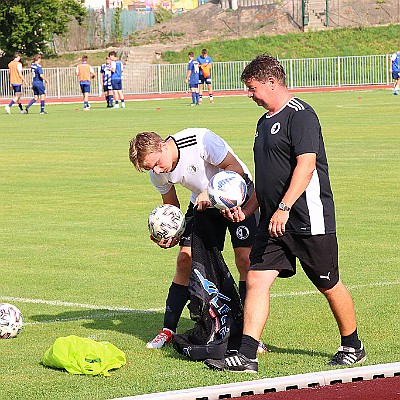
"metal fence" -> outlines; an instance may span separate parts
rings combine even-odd
[[[389,85],[392,81],[390,70],[390,55],[371,55],[370,56],[338,57],[303,59],[286,59],[281,61],[286,73],[288,87],[292,89],[301,88],[330,87],[373,85]],[[123,81],[123,90],[125,94],[157,94],[186,92],[187,88],[185,81],[187,70],[187,63],[183,64],[155,64],[129,65],[125,66]],[[75,73],[75,67],[67,68],[45,68],[44,73],[49,81],[47,85],[47,97],[54,98],[81,97],[78,79]],[[248,61],[233,61],[231,62],[215,62],[212,69],[213,89],[217,91],[229,91],[246,90],[239,78]],[[3,69],[0,73],[0,98],[8,98],[12,96],[9,81],[8,71]],[[102,95],[101,84],[100,67],[94,67],[96,74],[96,79],[92,81],[91,90],[91,95]],[[23,87],[23,94],[26,98],[32,95],[30,87]],[[24,70],[25,78],[30,81],[30,70]]]

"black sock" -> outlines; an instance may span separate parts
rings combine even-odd
[[[356,349],[360,349],[361,347],[361,342],[358,337],[357,328],[353,333],[347,336],[341,336],[341,344],[342,346],[351,347]]]
[[[248,335],[243,335],[239,352],[248,358],[253,359],[257,358],[256,357],[257,351],[259,341]]]
[[[183,310],[189,298],[189,291],[187,286],[180,285],[173,282],[170,286],[168,296],[166,302],[166,307],[164,317],[164,327],[176,332],[177,325]]]
[[[239,293],[243,307],[244,305],[244,304],[246,296],[246,281],[239,281],[239,285],[238,290],[239,288]]]

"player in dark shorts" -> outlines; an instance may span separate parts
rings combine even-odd
[[[212,208],[206,190],[210,178],[218,172],[225,169],[232,170],[246,177],[249,189],[252,189],[251,175],[247,167],[236,155],[224,140],[208,129],[204,128],[188,128],[164,139],[154,132],[141,132],[130,142],[130,159],[138,171],[149,171],[151,182],[161,195],[164,203],[180,206],[175,187],[179,184],[191,191],[190,204],[186,215],[187,227],[180,241],[180,251],[177,258],[176,272],[169,290],[164,315],[164,325],[162,331],[151,341],[146,344],[148,349],[158,349],[171,341],[176,331],[181,314],[189,298],[189,279],[192,265],[191,237],[194,208],[196,206],[202,223],[212,223],[212,230],[216,232],[219,250],[223,249],[227,229],[229,229],[232,243],[234,248],[236,265],[239,272],[239,291],[242,302],[246,294],[246,277],[250,262],[249,255],[254,239],[256,227],[256,220],[254,215],[244,222],[234,223],[224,218],[217,209]],[[162,247],[167,248],[178,243],[166,243],[162,241],[157,243]],[[257,352],[265,352],[265,347],[261,342]]]
[[[333,366],[360,363],[366,359],[364,347],[358,337],[354,307],[352,297],[339,278],[338,265],[338,252],[334,205],[328,172],[328,167],[320,123],[314,110],[305,102],[291,95],[286,85],[285,73],[279,61],[272,56],[260,55],[244,68],[241,79],[248,89],[248,95],[257,105],[269,110],[258,121],[253,147],[255,166],[255,193],[242,208],[238,207],[225,211],[225,216],[232,221],[241,221],[260,209],[260,219],[256,239],[250,258],[251,263],[247,278],[247,293],[244,314],[244,325],[242,341],[239,351],[220,360],[205,360],[206,365],[212,369],[242,372],[258,372],[257,346],[269,313],[269,290],[277,277],[290,277],[296,273],[296,258],[311,281],[326,298],[337,322],[341,337],[341,345],[329,364]]]

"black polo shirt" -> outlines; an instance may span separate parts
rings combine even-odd
[[[271,116],[267,113],[261,117],[258,122],[254,145],[255,179],[257,198],[260,205],[260,227],[261,231],[267,230],[269,221],[280,203],[289,186],[296,163],[296,156],[306,153],[316,153],[316,169],[307,188],[292,207],[286,227],[286,232],[291,233],[309,235],[332,233],[336,232],[335,221],[334,202],[329,180],[328,167],[320,123],[314,110],[305,102],[297,98],[291,98],[280,111]]]

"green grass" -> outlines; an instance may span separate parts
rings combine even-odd
[[[78,105],[47,105],[48,116],[37,115],[38,107],[33,106],[29,115],[20,115],[14,106],[11,115],[1,115],[0,212],[0,300],[16,304],[24,313],[25,327],[16,339],[1,340],[0,385],[2,398],[13,399],[63,400],[104,399],[208,385],[326,370],[326,363],[339,344],[336,325],[324,298],[318,294],[300,295],[315,289],[300,270],[293,279],[277,281],[273,288],[271,314],[262,338],[271,351],[260,357],[260,372],[255,377],[209,371],[202,363],[190,362],[169,348],[158,351],[146,351],[145,344],[161,328],[166,294],[174,272],[177,249],[161,250],[147,238],[147,215],[160,201],[160,197],[150,184],[147,174],[136,173],[128,158],[128,141],[140,130],[154,130],[166,136],[186,127],[208,127],[226,139],[242,159],[253,169],[252,146],[256,122],[263,111],[245,97],[217,98],[213,107],[206,102],[201,108],[188,108],[189,99],[129,102],[125,110],[107,110],[103,104],[93,104],[90,113],[76,111]],[[400,143],[397,127],[399,100],[388,91],[350,91],[342,92],[301,94],[300,97],[315,107],[322,123],[336,204],[342,280],[349,286],[355,301],[360,334],[368,353],[367,365],[399,361],[400,351],[398,336],[400,296],[398,150]],[[43,367],[40,362],[42,356],[58,336],[76,335],[111,342],[127,354],[127,365],[113,372],[109,378],[77,376]],[[228,244],[224,256],[236,278],[232,252]],[[186,310],[180,324],[180,332],[192,326]],[[128,313],[112,312],[106,307],[127,307],[138,311]],[[190,194],[179,188],[182,208],[186,207]],[[84,304],[105,307],[92,309]],[[75,302],[71,305],[51,302]]]
[[[393,47],[392,38],[400,36],[400,25],[391,25],[366,28],[345,28],[303,33],[293,33],[273,35],[261,35],[254,38],[244,38],[237,40],[225,40],[206,42],[193,46],[189,46],[181,52],[166,51],[162,58],[170,63],[182,63],[187,62],[187,54],[190,49],[196,54],[201,54],[201,50],[205,47],[214,62],[225,62],[242,60],[249,61],[259,54],[267,53],[281,59],[298,58],[308,58],[369,55],[390,54],[394,51]]]

